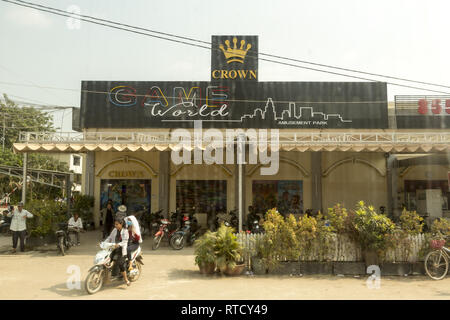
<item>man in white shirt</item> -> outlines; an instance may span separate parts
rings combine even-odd
[[[79,214],[78,213],[74,213],[73,217],[70,218],[68,224],[68,232],[69,234],[73,233],[76,235],[77,245],[79,246],[80,244],[79,233],[83,231],[83,227],[81,218],[79,218]]]
[[[24,243],[26,231],[26,218],[32,218],[33,216],[32,214],[23,208],[23,204],[24,203],[20,202],[16,210],[11,210],[7,215],[8,217],[12,217],[11,223],[10,225],[10,229],[12,233],[13,246],[12,253],[16,253],[17,242],[20,237],[20,244],[21,252],[25,251]]]

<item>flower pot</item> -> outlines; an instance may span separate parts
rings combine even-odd
[[[203,274],[214,274],[216,267],[215,263],[204,263],[199,265],[200,273]]]
[[[241,265],[237,265],[233,268],[226,267],[225,269],[221,270],[223,273],[229,276],[236,276],[242,274],[243,271],[245,267],[245,264],[239,264]]]
[[[372,265],[379,265],[379,258],[376,250],[368,249],[367,249],[363,251],[364,260],[366,265],[366,267]]]
[[[252,258],[251,263],[251,267],[254,274],[259,275],[263,275],[267,273],[267,269],[262,262],[262,259],[258,258]]]

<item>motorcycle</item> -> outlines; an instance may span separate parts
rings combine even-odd
[[[6,216],[6,212],[7,214],[8,212],[6,209],[3,213],[3,215],[0,215],[0,233],[4,233],[6,234],[10,233],[10,221],[11,219]]]
[[[170,244],[170,242],[171,238],[179,228],[176,225],[176,223],[172,222],[167,219],[160,219],[159,229],[154,236],[152,247],[153,250],[157,250],[159,248],[162,238],[166,237]]]
[[[250,232],[255,234],[262,233],[263,231],[262,225],[261,227],[258,219],[254,219],[251,223],[250,230]]]
[[[154,234],[158,228],[158,223],[163,219],[164,219],[163,215],[161,214],[163,210],[164,209],[162,209],[155,212],[151,213],[149,220],[149,224],[148,222],[150,234]]]
[[[85,289],[89,294],[93,294],[99,291],[105,282],[122,280],[122,276],[119,271],[119,267],[115,259],[111,259],[111,255],[115,247],[115,243],[103,242],[99,244],[101,249],[96,255],[94,259],[94,266],[89,271],[85,281]],[[132,269],[127,271],[127,276],[130,282],[136,282],[142,273],[143,258],[140,246],[131,254],[132,265]]]
[[[170,244],[174,250],[181,250],[186,244],[191,245],[195,242],[199,230],[198,223],[197,219],[192,215],[183,218],[184,225],[182,226],[181,230],[175,232],[170,239]]]
[[[236,214],[237,209],[233,209],[235,210],[230,211],[228,215],[221,215],[216,217],[215,222],[215,228],[216,230],[221,226],[219,225],[223,223],[226,226],[234,228],[236,230],[238,230],[239,220],[238,222],[237,212]]]
[[[60,229],[55,232],[57,241],[56,242],[56,243],[57,248],[63,257],[73,244],[70,238],[69,237],[67,228],[67,223],[61,223],[59,224],[59,228]]]

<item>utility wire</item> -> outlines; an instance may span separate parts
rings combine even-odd
[[[363,104],[367,103],[371,104],[376,103],[385,103],[385,100],[371,101],[307,101],[277,100],[273,100],[273,102],[282,103],[287,103],[292,102],[299,103],[322,104],[336,103],[337,104]],[[52,89],[59,90],[73,91],[85,93],[98,94],[112,94],[108,91],[102,91],[67,88],[47,87]],[[223,101],[230,102],[236,102],[259,103],[264,103],[268,101],[265,100],[235,99],[227,99]],[[11,85],[22,86],[29,86],[31,85],[16,83],[8,83],[0,81],[0,83]],[[148,94],[133,94],[133,96],[138,97],[148,97]],[[174,98],[178,99],[181,97],[175,96],[167,96],[163,96],[168,99],[172,99]],[[199,101],[206,100],[206,98],[198,98]],[[127,92],[122,95],[129,95]],[[116,80],[112,82],[117,82]]]
[[[102,19],[87,15],[83,15],[70,12],[55,8],[20,0],[16,0],[16,5],[27,4],[23,6],[29,5],[56,11],[59,12],[69,14],[71,18],[74,16],[110,23],[116,25],[134,29],[163,35],[208,45],[212,45],[212,43],[189,37],[180,36],[173,34],[125,24],[105,19]],[[339,67],[302,60],[265,53],[259,52],[260,55],[274,58],[296,62],[318,66],[334,69],[351,72],[386,78],[408,82],[441,87],[446,88],[450,88],[450,86],[446,85],[414,80],[380,74],[361,71],[353,69]],[[290,64],[285,64],[287,65],[321,72],[325,72],[341,76],[352,77],[359,79],[371,81],[375,81],[375,80],[345,75],[338,73],[328,72],[324,70],[313,69]],[[276,63],[280,63],[273,60],[259,58],[259,60]],[[408,86],[405,87],[423,90],[429,90]],[[390,85],[405,86],[399,84],[389,83]],[[35,9],[48,12],[49,11],[31,7]],[[192,45],[194,45],[183,41],[181,43]],[[163,38],[164,40],[175,41],[171,39]],[[6,0],[1,0],[3,1],[13,3],[13,2]],[[153,35],[145,35],[161,38]],[[125,30],[127,31],[134,32],[131,30]],[[94,23],[93,21],[86,21]],[[198,47],[207,48],[203,46]],[[85,21],[87,20],[81,19],[79,19]],[[56,14],[55,12],[50,12]]]

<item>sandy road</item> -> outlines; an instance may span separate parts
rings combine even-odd
[[[81,282],[81,290],[67,288],[66,282],[69,276],[66,269],[71,265],[80,266],[82,282],[84,281],[97,249],[94,244],[98,237],[98,233],[91,232],[82,235],[83,246],[72,248],[67,256],[57,256],[56,251],[19,253],[14,255],[4,253],[5,245],[9,245],[10,238],[0,237],[0,248],[4,249],[0,256],[0,299],[172,299],[321,299],[450,299],[450,278],[439,281],[430,280],[425,276],[395,277],[382,277],[380,289],[369,289],[366,284],[366,277],[308,276],[301,277],[279,276],[243,276],[232,278],[221,276],[206,277],[199,274],[195,265],[192,247],[177,252],[165,246],[156,251],[151,250],[150,241],[144,242],[144,264],[141,278],[129,287],[118,282],[107,285],[95,295],[87,295]]]

